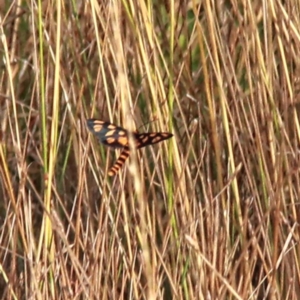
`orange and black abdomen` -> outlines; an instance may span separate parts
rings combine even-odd
[[[109,176],[114,176],[118,172],[121,167],[122,169],[122,167],[129,156],[130,155],[130,151],[128,147],[125,147],[122,151],[116,162],[114,164],[109,170],[108,173]]]

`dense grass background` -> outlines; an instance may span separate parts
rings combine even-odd
[[[0,155],[1,186],[0,193],[0,299],[299,299],[300,290],[299,203],[300,190],[299,179],[299,93],[300,5],[298,1],[179,1],[11,1],[0,1],[0,105],[1,134]],[[138,128],[140,132],[167,131],[175,133],[172,139],[132,153],[129,163],[112,179],[106,175],[119,153],[102,146],[87,130],[86,119],[91,117],[99,118],[132,130]]]

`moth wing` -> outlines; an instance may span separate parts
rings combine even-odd
[[[107,146],[115,148],[122,148],[128,145],[128,135],[127,131],[123,128],[115,125],[111,123],[95,119],[88,119],[87,122],[88,129],[98,138],[101,143]]]
[[[166,132],[155,132],[153,133],[149,133],[135,134],[136,144],[138,149],[144,147],[148,145],[152,145],[168,139],[172,137],[173,135],[173,134]]]

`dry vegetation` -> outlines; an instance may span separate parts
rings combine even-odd
[[[1,112],[0,179],[0,299],[299,299],[300,292],[299,201],[299,147],[300,135],[299,112],[300,3],[294,0],[246,1],[94,1],[8,1],[0,1],[0,52],[1,56],[0,91]],[[87,130],[86,119],[92,117],[106,120],[132,130],[138,128],[140,132],[167,131],[174,133],[174,138],[132,153],[130,160],[117,176],[110,178],[106,174],[119,152],[103,146]]]

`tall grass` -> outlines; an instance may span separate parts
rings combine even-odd
[[[299,174],[299,48],[299,7],[296,1],[218,1],[92,1],[4,1],[0,2],[1,68],[0,80],[1,128],[0,159],[1,184],[0,197],[0,291],[1,299],[297,299],[300,289],[298,205],[300,193]],[[133,152],[127,165],[113,178],[106,175],[120,152],[105,148],[87,131],[86,120],[91,117],[106,120],[128,129],[143,132],[173,132],[174,138]]]

